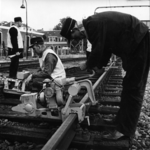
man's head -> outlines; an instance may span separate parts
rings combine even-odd
[[[22,25],[22,18],[20,17],[16,17],[15,16],[14,21],[16,25],[16,26],[21,27]]]
[[[32,37],[30,41],[31,45],[29,48],[33,48],[34,52],[39,56],[41,56],[43,52],[44,51],[46,46],[44,45],[44,41],[42,37],[34,37],[33,39]]]
[[[61,36],[65,37],[68,41],[69,44],[70,42],[70,40],[73,39],[78,39],[76,40],[81,39],[82,39],[82,37],[80,31],[76,26],[75,28],[76,22],[77,21],[71,18],[66,18],[65,22],[64,23],[60,33],[61,35]]]

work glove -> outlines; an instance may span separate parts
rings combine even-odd
[[[102,74],[105,70],[105,68],[102,68],[100,69],[96,67],[94,69],[97,74]]]
[[[80,69],[82,70],[86,70],[87,69],[86,62],[80,64]]]
[[[40,67],[37,71],[38,72],[42,71]]]

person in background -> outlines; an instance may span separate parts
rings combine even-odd
[[[14,79],[16,78],[19,64],[19,59],[22,58],[23,58],[23,41],[21,33],[19,29],[22,25],[22,21],[21,17],[17,17],[15,18],[14,19],[14,25],[11,26],[8,31],[7,36],[7,44],[8,52],[8,56],[10,59],[11,60],[9,70],[9,76],[10,78],[14,78]]]
[[[3,50],[3,54],[6,60],[7,58],[7,48],[4,41],[2,42]]]
[[[30,48],[33,48],[34,51],[39,57],[40,70],[38,72],[31,74],[28,78],[26,83],[28,84],[29,82],[29,86],[28,87],[36,87],[40,90],[42,88],[42,84],[41,84],[46,78],[53,79],[59,78],[60,79],[66,78],[66,73],[63,65],[60,59],[56,53],[51,49],[44,44],[44,39],[41,37],[36,37],[31,39],[31,44]],[[32,83],[32,86],[31,85]]]
[[[135,17],[129,14],[119,12],[111,11],[106,11],[90,16],[82,21],[85,31],[81,32],[78,27],[75,27],[76,22],[77,21],[71,18],[67,18],[63,25],[62,29],[60,33],[63,37],[67,38],[69,42],[72,39],[80,39],[87,38],[92,45],[92,49],[90,54],[86,62],[82,66],[81,64],[81,69],[92,69],[96,66],[100,69],[104,66],[106,66],[112,54],[114,54],[122,59],[122,66],[126,73],[123,79],[123,91],[122,89],[120,108],[117,114],[115,122],[116,122],[116,129],[103,137],[103,138],[116,140],[124,136],[130,137],[134,136],[142,105],[143,99],[144,94],[148,76],[150,64],[150,42],[148,27],[143,23]]]
[[[87,42],[87,49],[86,50],[87,60],[91,52],[92,46],[90,42],[89,41],[88,39]]]

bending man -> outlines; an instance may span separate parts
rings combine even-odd
[[[134,135],[139,117],[142,105],[145,88],[149,71],[150,57],[149,34],[148,27],[143,23],[133,16],[127,14],[111,11],[107,11],[109,12],[104,12],[100,13],[90,16],[82,22],[85,29],[84,33],[79,30],[78,27],[75,27],[76,21],[71,18],[67,18],[63,25],[61,32],[61,35],[68,39],[69,41],[72,39],[84,39],[86,36],[92,45],[92,50],[90,54],[86,63],[82,67],[82,69],[87,69],[85,68],[91,69],[96,66],[100,69],[104,66],[106,66],[112,54],[114,54],[122,59],[123,65],[123,69],[127,72],[123,80],[123,91],[122,91],[120,108],[116,118],[116,129],[113,133],[106,136],[105,138],[117,139],[123,136],[128,136],[130,137]]]

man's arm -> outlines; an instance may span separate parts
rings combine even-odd
[[[13,48],[16,54],[17,51],[18,53],[18,39],[17,41],[18,32],[16,28],[14,27],[12,27],[9,31],[11,39],[11,41]]]
[[[103,50],[107,50],[105,48],[106,40],[107,30],[107,26],[104,21],[102,22],[96,21],[98,20],[91,19],[89,20],[88,20],[85,26],[86,31],[90,42],[91,42],[92,46],[92,50],[86,64],[87,66],[87,68],[91,69],[95,67],[96,66],[100,68],[107,64],[107,62],[109,59],[111,55],[111,54],[108,49],[107,52]]]
[[[51,75],[55,68],[58,60],[56,56],[54,54],[48,53],[45,59],[45,66],[44,70],[39,72],[35,74],[33,74],[33,78],[37,77],[35,78],[41,78],[42,76],[42,78],[46,77],[44,78],[51,77]]]
[[[50,77],[55,68],[58,60],[56,56],[53,54],[49,53],[46,57],[45,62],[45,66],[44,71],[50,75]]]

